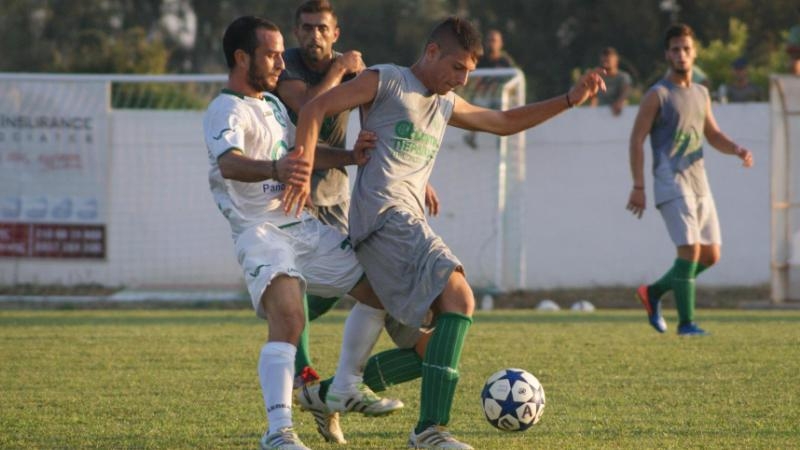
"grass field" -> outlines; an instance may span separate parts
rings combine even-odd
[[[649,328],[641,311],[603,310],[590,314],[568,312],[544,313],[525,310],[479,312],[467,340],[451,428],[455,434],[478,449],[597,448],[800,448],[800,311],[756,311],[700,310],[700,323],[714,335],[702,338],[678,338],[673,331],[660,336]],[[266,425],[256,371],[257,356],[267,328],[247,310],[180,310],[155,310],[0,311],[0,448],[254,448]],[[538,377],[546,389],[547,403],[541,423],[523,433],[502,433],[491,428],[481,415],[479,393],[486,376],[503,367],[523,367]],[[343,426],[351,448],[404,448],[409,430],[417,418],[419,381],[387,391],[406,402],[406,409],[389,418],[367,419],[352,414],[343,418]],[[315,323],[312,333],[312,353],[323,373],[333,373],[345,314],[337,310]],[[316,434],[311,416],[296,409],[295,423],[306,444],[316,449],[333,449]],[[380,350],[391,345],[384,334],[379,344]]]

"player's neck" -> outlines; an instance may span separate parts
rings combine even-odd
[[[244,96],[256,98],[260,99],[263,98],[263,92],[256,89],[249,85],[246,81],[232,75],[231,75],[227,84],[226,88],[231,91],[239,95]]]
[[[327,73],[331,66],[334,60],[333,53],[321,59],[317,60],[313,60],[307,57],[307,55],[301,52],[301,57],[305,65],[311,70],[318,73],[322,74]]]
[[[689,87],[692,83],[691,81],[692,73],[691,69],[683,73],[675,72],[674,70],[670,70],[668,78],[674,85],[684,87]]]
[[[425,86],[429,93],[432,91],[428,86],[426,73],[421,62],[418,61],[412,65],[410,69],[412,73],[420,82],[424,86]]]

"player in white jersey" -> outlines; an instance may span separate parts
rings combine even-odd
[[[305,291],[327,297],[349,294],[360,301],[345,323],[343,352],[335,377],[349,390],[344,395],[365,414],[376,415],[397,409],[397,402],[379,398],[363,384],[363,366],[383,327],[385,312],[365,305],[379,303],[356,259],[347,237],[305,213],[289,219],[283,213],[281,195],[287,186],[300,186],[308,182],[312,165],[302,159],[302,148],[293,151],[294,130],[284,106],[268,92],[274,89],[284,65],[282,55],[284,48],[282,35],[274,24],[258,17],[246,16],[232,22],[223,36],[223,47],[230,72],[226,89],[211,102],[204,120],[204,132],[211,168],[209,174],[210,187],[219,209],[230,223],[238,259],[241,265],[254,308],[259,316],[268,320],[268,342],[262,347],[258,364],[258,373],[269,425],[260,442],[261,449],[307,450],[294,431],[291,413],[296,344],[305,322],[302,298]],[[374,137],[364,132],[353,151],[325,149],[315,167],[322,168],[364,163],[368,160],[367,148],[374,145]]]
[[[307,103],[298,117],[297,142],[307,150],[302,157],[314,161],[317,137],[323,118],[339,111],[361,106],[363,128],[377,133],[378,140],[369,162],[359,168],[350,211],[350,233],[358,257],[388,313],[406,326],[419,326],[430,308],[436,312],[435,326],[423,358],[420,417],[409,438],[409,445],[415,448],[472,449],[446,431],[459,374],[458,365],[474,307],[474,298],[461,264],[428,224],[423,210],[424,188],[430,175],[447,124],[466,129],[504,135],[516,133],[534,126],[595,95],[604,86],[600,69],[586,73],[568,93],[551,99],[505,111],[487,109],[472,105],[451,91],[465,84],[482,51],[479,35],[469,22],[450,17],[435,27],[419,60],[409,68],[385,64],[369,68],[352,81],[334,88]],[[286,210],[299,213],[310,192],[309,182],[300,187],[291,185],[284,196]]]

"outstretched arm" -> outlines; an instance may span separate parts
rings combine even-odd
[[[461,98],[457,97],[449,124],[464,129],[488,132],[503,136],[517,133],[537,125],[574,106],[580,105],[597,94],[598,90],[605,90],[605,85],[601,75],[604,69],[595,69],[584,74],[566,94],[557,96],[553,98],[504,111],[488,109],[473,105]]]
[[[740,146],[734,142],[720,130],[716,122],[711,109],[710,98],[706,106],[706,118],[704,126],[704,134],[709,144],[724,154],[734,155],[741,159],[743,166],[747,168],[751,167],[754,163],[752,153],[750,150]]]
[[[338,86],[308,102],[301,110],[298,119],[295,143],[297,147],[304,147],[303,158],[313,167],[314,161],[321,124],[325,117],[345,110],[349,110],[358,106],[371,103],[377,92],[379,78],[377,71],[367,70],[349,82]],[[293,209],[298,217],[310,194],[310,181],[301,186],[291,185],[283,192],[284,210],[288,215]]]

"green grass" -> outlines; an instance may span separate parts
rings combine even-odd
[[[800,311],[699,311],[700,324],[714,334],[704,338],[678,338],[673,331],[660,336],[649,328],[641,311],[604,310],[591,314],[510,310],[478,314],[466,343],[451,427],[454,434],[479,449],[591,448],[800,448]],[[266,423],[256,372],[257,356],[267,329],[250,311],[188,310],[110,310],[34,311],[0,311],[0,448],[255,448]],[[482,416],[478,394],[486,377],[503,367],[523,367],[538,377],[546,388],[547,404],[541,423],[523,433],[502,433],[491,428]],[[367,419],[354,414],[343,417],[343,426],[352,448],[403,448],[417,413],[419,381],[393,387],[388,393],[406,401],[406,409],[389,418]],[[312,354],[323,373],[331,374],[334,368],[345,314],[338,310],[319,320],[312,330]],[[316,449],[333,449],[315,433],[311,416],[296,409],[295,423],[306,444]],[[388,348],[391,342],[383,335],[378,348]]]

